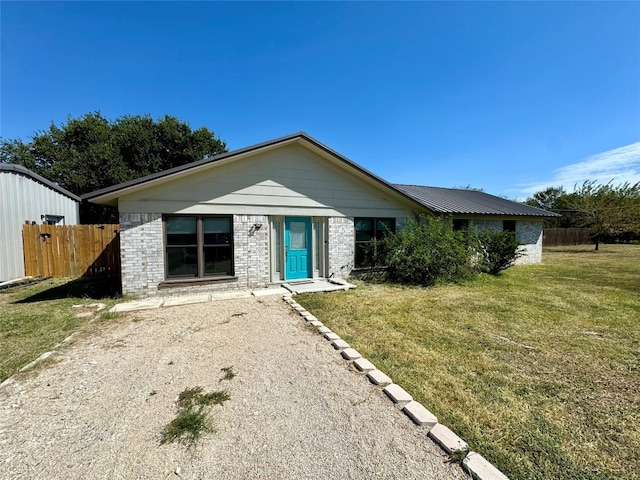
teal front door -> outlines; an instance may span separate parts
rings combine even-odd
[[[290,280],[308,278],[312,277],[311,252],[311,220],[307,217],[285,217],[285,279]]]

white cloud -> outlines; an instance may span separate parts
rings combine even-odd
[[[617,185],[627,182],[634,184],[640,181],[640,141],[632,144],[597,154],[589,157],[582,161],[562,167],[554,171],[554,175],[549,180],[521,185],[519,192],[525,196],[530,196],[534,193],[550,187],[562,186],[568,191],[572,191],[574,186],[583,184],[586,180],[592,180],[598,183],[612,183]]]

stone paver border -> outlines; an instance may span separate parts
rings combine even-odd
[[[292,298],[292,294],[286,294],[282,298],[322,335],[330,342],[346,361],[355,366],[354,371],[365,373],[371,383],[378,386],[384,386],[384,391],[391,401],[403,407],[402,412],[421,428],[426,428],[428,436],[449,455],[459,451],[468,452],[462,462],[463,469],[475,480],[509,480],[507,476],[476,452],[469,451],[466,443],[447,427],[437,422],[437,418],[422,405],[412,399],[411,395],[395,383],[385,374],[376,368],[371,362],[364,358],[346,342],[325,326],[314,316]],[[252,292],[233,292],[225,294],[203,294],[187,296],[155,297],[115,305],[109,312],[125,312],[160,308],[219,300],[251,297]],[[282,289],[264,289],[258,294],[252,294],[256,297],[272,294],[282,295]],[[55,351],[47,352],[30,364],[24,367],[21,371],[27,370],[54,353]],[[13,382],[14,378],[10,377],[0,384],[0,388]],[[56,347],[69,342],[73,334]]]
[[[352,348],[335,333],[325,327],[316,318],[293,299],[292,295],[284,295],[283,300],[287,303],[310,323],[315,324],[319,332],[341,355],[344,360],[354,365],[356,371],[360,373],[366,373],[367,378],[373,385],[384,386],[383,391],[392,402],[402,407],[402,412],[421,428],[425,428],[430,439],[444,450],[447,454],[451,455],[457,452],[467,452],[462,462],[463,470],[469,474],[474,480],[509,480],[507,476],[476,452],[468,451],[468,444],[447,427],[439,423],[436,417],[420,403],[413,400],[410,394],[401,387],[393,382],[388,376],[379,370],[369,361]]]

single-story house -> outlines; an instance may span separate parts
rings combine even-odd
[[[548,212],[476,191],[391,184],[302,132],[212,157],[100,190],[83,196],[87,201],[118,207],[120,215],[122,279],[123,293],[142,295],[166,294],[171,292],[245,289],[255,289],[287,281],[312,278],[346,277],[359,265],[361,248],[369,239],[381,236],[388,229],[398,229],[416,214],[451,215],[457,228],[472,224],[482,227],[513,230],[524,245],[525,254],[520,263],[540,262],[541,256],[542,221]]]
[[[22,166],[14,164],[0,164],[0,246],[0,281],[11,280],[25,276],[25,269],[22,230],[25,223],[65,225],[76,225],[79,221],[79,207],[81,199],[77,196]]]

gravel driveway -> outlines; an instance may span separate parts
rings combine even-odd
[[[222,479],[334,479],[332,478],[469,479],[457,465],[448,464],[442,451],[428,439],[425,430],[413,424],[380,390],[350,368],[338,352],[277,296],[219,301],[126,314],[90,335],[75,340],[56,355],[57,362],[33,373],[21,376],[0,391],[0,478],[58,479],[102,478],[117,479]],[[206,391],[228,389],[230,400],[211,409],[216,430],[191,448],[178,444],[160,444],[160,432],[176,415],[175,399],[182,390],[199,385]],[[236,378],[221,381],[224,367],[232,367]]]

